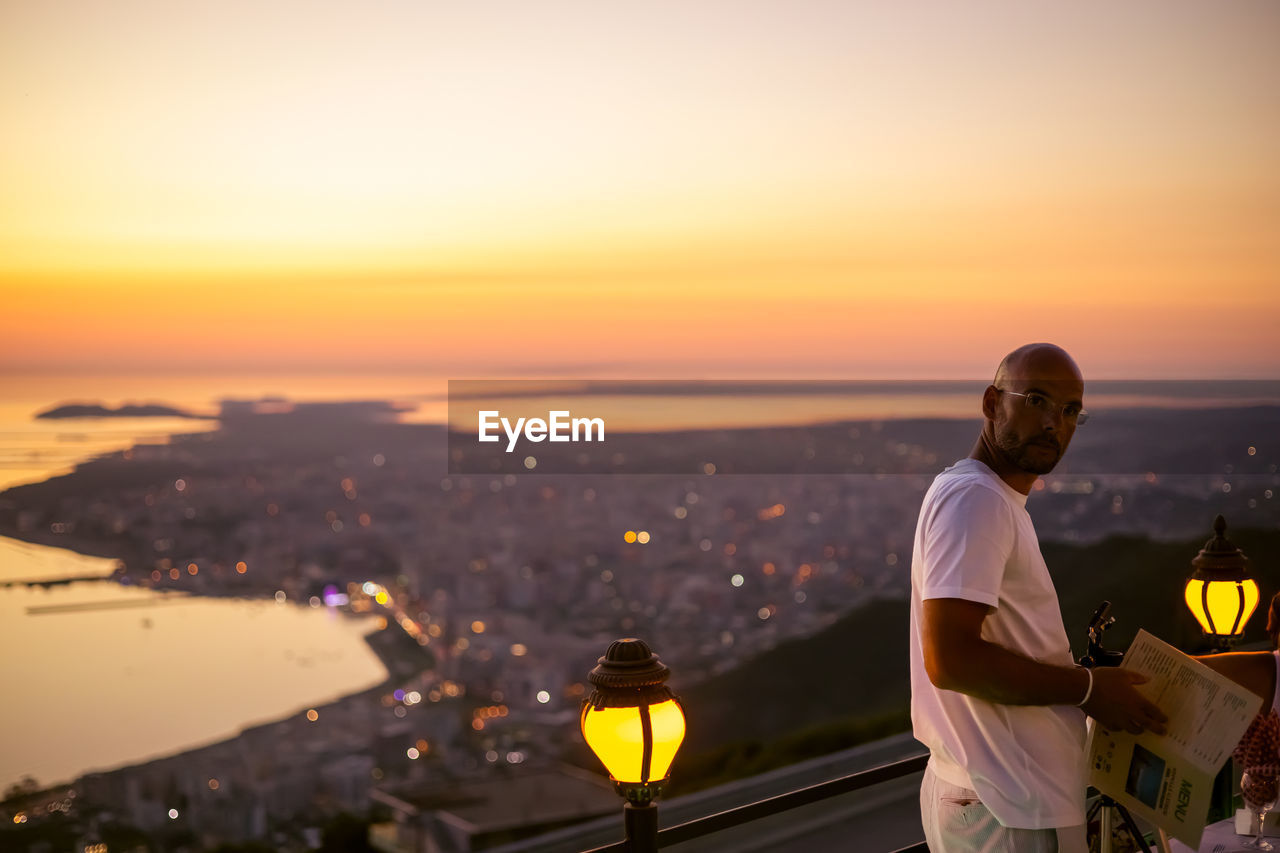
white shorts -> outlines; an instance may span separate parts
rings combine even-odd
[[[1003,826],[980,800],[973,790],[950,784],[938,778],[931,767],[926,767],[921,788],[921,814],[926,843],[932,853],[1087,853],[1085,825],[1042,830]]]

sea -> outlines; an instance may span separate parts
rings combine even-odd
[[[87,772],[111,769],[217,742],[254,725],[297,714],[383,682],[388,673],[363,638],[374,629],[373,621],[299,603],[180,596],[105,582],[81,582],[64,585],[0,587],[0,685],[0,792],[28,777],[45,786],[70,781]],[[37,420],[36,413],[72,402],[160,402],[201,414],[216,415],[220,399],[290,394],[298,398],[320,400],[393,393],[397,385],[369,384],[369,378],[342,387],[320,378],[189,376],[0,376],[0,489],[64,474],[80,462],[141,443],[167,442],[173,434],[215,429],[217,421],[162,418]],[[0,537],[0,582],[107,576],[115,569],[114,561]]]
[[[387,672],[362,638],[374,627],[367,621],[304,604],[188,597],[101,582],[83,582],[45,587],[0,587],[0,677],[6,700],[0,704],[0,791],[28,776],[45,785],[68,781],[86,772],[122,766],[229,738],[245,727],[291,715],[382,682]],[[166,443],[175,434],[216,429],[220,401],[277,398],[295,401],[387,400],[396,403],[406,421],[444,424],[450,417],[447,378],[403,371],[377,374],[54,373],[0,374],[0,490],[68,473],[80,462],[142,443]],[[926,381],[784,384],[700,382],[674,391],[664,382],[641,394],[602,390],[621,420],[613,428],[652,429],[796,424],[855,418],[940,417],[977,419],[976,397],[986,381]],[[1087,404],[1093,412],[1115,408],[1280,405],[1280,381],[1132,381],[1090,383]],[[0,537],[0,580],[37,580],[110,575],[113,561]],[[37,420],[36,414],[59,405],[77,403],[162,403],[203,417]],[[512,385],[528,399],[529,387]]]

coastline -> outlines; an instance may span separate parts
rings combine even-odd
[[[233,735],[212,737],[173,751],[168,751],[101,768],[93,767],[82,770],[73,777],[55,780],[37,779],[39,786],[35,794],[76,787],[87,779],[108,780],[115,776],[146,770],[175,760],[198,759],[201,755],[234,751],[241,741],[255,741],[270,731],[272,738],[298,735],[309,723],[304,712],[311,709],[326,715],[366,703],[375,704],[398,683],[432,669],[435,665],[434,656],[416,643],[408,644],[406,635],[384,622],[383,628],[375,627],[362,635],[362,640],[381,665],[385,674],[377,683],[317,704],[313,703],[281,715],[272,715],[246,722]],[[97,577],[58,578],[24,578],[20,580],[32,586],[49,586],[69,583],[108,583],[127,588],[146,588],[161,595],[173,593],[199,598],[261,602],[274,601],[274,590],[259,586],[248,590],[188,589],[174,590],[131,583],[125,571],[125,559],[106,542],[67,534],[57,534],[18,530],[14,525],[0,523],[0,535],[22,543],[48,547],[85,557],[116,560],[115,572]],[[348,619],[378,619],[377,614],[357,614],[343,609],[342,616]]]
[[[380,699],[401,680],[431,669],[432,665],[425,665],[411,672],[395,672],[396,663],[404,659],[385,643],[380,643],[372,638],[394,632],[374,630],[363,638],[387,671],[387,677],[377,684],[320,704],[311,704],[285,715],[246,723],[235,735],[214,738],[174,752],[168,752],[106,768],[85,770],[70,781],[51,784],[41,783],[40,791],[49,791],[76,785],[92,780],[94,784],[111,783],[112,777],[159,769],[171,762],[198,761],[203,758],[216,759],[229,752],[238,752],[242,744],[251,748],[256,741],[301,736],[310,724],[305,711],[316,710],[321,718],[342,711],[348,711],[366,703],[380,705]]]

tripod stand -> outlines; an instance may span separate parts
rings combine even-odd
[[[1098,799],[1090,808],[1086,816],[1086,828],[1097,817],[1100,823],[1099,853],[1112,853],[1112,839],[1113,821],[1116,816],[1144,853],[1151,853],[1151,849],[1130,813],[1124,806],[1105,794],[1101,794]],[[1087,652],[1077,663],[1088,668],[1099,666],[1119,666],[1123,659],[1123,653],[1104,649],[1102,645],[1102,637],[1105,630],[1113,624],[1115,619],[1109,616],[1110,601],[1103,601],[1092,615],[1088,625],[1088,643]]]
[[[1098,816],[1100,823],[1100,834],[1099,853],[1112,853],[1113,818],[1118,816],[1134,840],[1145,853],[1151,853],[1151,849],[1129,812],[1125,807],[1106,795],[1100,795],[1099,799],[1090,807],[1086,817],[1086,827]]]

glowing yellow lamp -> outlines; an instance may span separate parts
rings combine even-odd
[[[1209,581],[1192,578],[1187,584],[1185,594],[1187,605],[1207,635],[1238,636],[1243,633],[1244,626],[1256,608],[1260,597],[1258,586],[1252,579],[1237,582],[1217,580]]]
[[[685,733],[685,717],[679,701],[665,685],[669,670],[642,640],[630,638],[614,641],[588,677],[595,688],[583,704],[580,721],[584,739],[608,771],[619,791],[630,803],[645,804],[658,796]]]
[[[1215,536],[1206,543],[1192,563],[1194,571],[1185,588],[1185,602],[1207,636],[1223,645],[1229,645],[1240,638],[1260,599],[1258,584],[1248,575],[1248,559],[1225,537],[1226,523],[1223,515],[1217,515],[1214,524]]]

